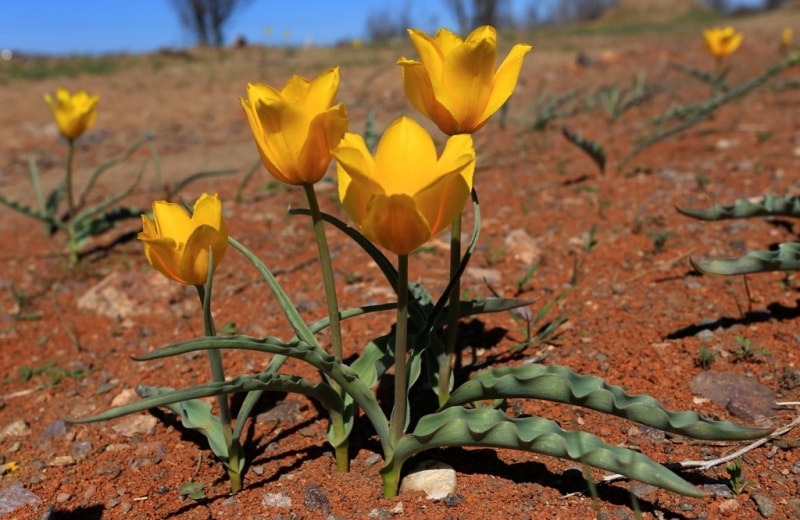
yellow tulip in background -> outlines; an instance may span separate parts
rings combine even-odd
[[[342,103],[333,105],[339,86],[339,69],[334,67],[312,80],[295,75],[279,90],[264,84],[250,83],[247,88],[248,98],[241,101],[262,160],[266,168],[277,180],[292,185],[312,184],[318,182],[324,175],[331,160],[331,153],[348,129],[349,123],[346,108]]]
[[[533,47],[526,44],[515,44],[500,66],[496,70],[497,52],[496,28],[489,26],[476,28],[465,40],[443,27],[432,37],[419,30],[409,29],[408,33],[420,57],[420,61],[401,58],[397,63],[401,65],[405,92],[412,105],[422,114],[433,122],[446,134],[451,135],[474,132],[484,126],[488,120],[511,96],[516,86],[524,57]]]
[[[92,127],[96,118],[96,107],[99,101],[99,95],[89,96],[84,90],[72,94],[65,88],[58,88],[54,98],[49,94],[45,94],[44,98],[52,112],[62,136],[71,141],[76,139]]]
[[[734,27],[729,26],[722,28],[715,28],[704,30],[703,34],[706,46],[710,54],[719,60],[731,54],[737,50],[742,42],[743,38],[743,34],[735,31]]]
[[[213,252],[213,270],[217,267],[224,257],[227,249],[228,241],[227,227],[222,212],[221,202],[217,194],[212,195],[204,194],[194,203],[193,213],[191,217],[181,205],[164,201],[153,202],[153,219],[142,214],[143,231],[136,237],[144,243],[146,257],[151,266],[166,276],[178,282],[197,286],[205,284],[208,276],[209,247]]]
[[[793,28],[788,26],[783,29],[781,34],[780,45],[782,50],[787,50],[791,47],[793,40]]]
[[[399,255],[408,254],[446,227],[460,214],[471,192],[475,165],[475,154],[471,135],[457,135],[448,139],[442,155],[438,158],[432,138],[418,123],[408,117],[402,117],[387,127],[373,159],[362,137],[351,133],[346,134],[341,144],[334,153],[338,166],[339,196],[344,208],[366,237],[378,245]]]

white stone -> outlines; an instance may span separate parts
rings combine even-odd
[[[158,422],[158,419],[149,415],[135,415],[137,416],[130,417],[113,426],[112,429],[117,433],[125,437],[133,437],[137,435],[151,435],[155,432],[155,428]]]
[[[409,474],[403,478],[400,487],[400,494],[413,491],[421,491],[425,492],[428,498],[434,500],[444,499],[449,494],[455,493],[457,484],[455,471],[451,466],[437,461],[425,461],[418,466],[414,472]]]
[[[542,259],[542,252],[535,239],[528,234],[524,229],[519,228],[513,230],[505,237],[504,244],[507,252],[517,261],[527,266],[535,265],[540,263]]]
[[[126,405],[138,400],[138,396],[133,388],[129,388],[122,391],[113,398],[111,402],[111,407],[116,407]]]
[[[266,508],[287,508],[291,507],[292,503],[291,497],[282,493],[266,493],[262,499],[261,505]]]

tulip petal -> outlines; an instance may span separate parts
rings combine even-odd
[[[170,238],[164,238],[156,237],[150,238],[144,237],[142,233],[137,236],[144,244],[145,255],[149,263],[152,267],[172,280],[182,283],[186,283],[181,274],[179,266],[181,262],[182,254],[175,241]]]
[[[491,94],[495,71],[496,55],[496,42],[492,40],[480,40],[456,48],[446,55],[442,79],[442,89],[450,95],[449,110],[459,122],[461,132],[472,132],[484,123],[483,116]]]
[[[284,102],[266,103],[256,100],[255,113],[263,128],[262,157],[266,156],[267,167],[274,166],[275,172],[270,168],[270,172],[280,180],[289,184],[298,185],[303,183],[299,170],[298,160],[301,149],[306,139],[310,121],[308,116],[300,106]]]
[[[420,57],[420,61],[429,75],[437,80],[441,78],[445,56],[442,51],[440,45],[449,47],[453,34],[445,29],[441,29],[436,36],[437,39],[443,39],[441,44],[426,34],[422,31],[415,29],[408,29],[409,37],[417,52]]]
[[[408,99],[417,111],[425,117],[433,122],[444,132],[450,135],[457,133],[458,123],[450,111],[440,100],[447,102],[449,98],[446,92],[442,91],[441,86],[434,87],[429,76],[428,72],[420,62],[409,60],[401,60],[397,62],[402,66],[402,78],[405,92]]]
[[[226,224],[222,214],[222,206],[218,194],[211,195],[203,193],[194,204],[192,218],[192,222],[193,226],[206,225],[218,230],[222,235],[228,236]]]
[[[413,196],[416,206],[425,217],[430,227],[430,233],[434,235],[449,225],[462,211],[471,192],[475,167],[475,155],[471,135],[462,134],[451,137],[448,141],[437,166],[436,180]]]
[[[184,208],[178,204],[161,201],[153,202],[153,211],[155,223],[157,230],[157,236],[162,237],[167,237],[175,241],[181,247],[185,244],[194,228],[190,217]]]
[[[516,88],[525,55],[532,50],[532,46],[525,44],[516,44],[511,50],[498,69],[494,76],[491,95],[482,115],[482,119],[484,123],[510,98]]]
[[[307,97],[311,82],[309,79],[299,76],[293,75],[286,83],[280,92],[280,98],[285,102],[297,105],[303,105]]]
[[[257,146],[258,151],[263,163],[267,169],[274,177],[280,181],[289,184],[290,180],[284,176],[280,169],[272,160],[271,156],[264,152],[267,147],[264,130],[254,108],[249,100],[240,99],[242,105],[251,128],[252,133]]]
[[[337,163],[339,198],[345,210],[353,221],[360,226],[366,212],[368,202],[374,194],[384,193],[383,188],[370,177],[374,169],[374,160],[369,152],[363,139],[359,134],[346,133],[338,148],[333,153]]]
[[[386,195],[401,194],[412,195],[430,183],[430,174],[436,170],[437,153],[432,139],[426,130],[413,119],[406,117],[401,117],[391,124],[386,130],[378,146],[375,156],[375,173],[372,177],[384,188]]]
[[[495,42],[497,39],[496,30],[493,26],[489,25],[485,25],[476,28],[470,33],[464,41],[466,43],[471,43],[478,42],[482,40],[489,40]]]
[[[339,69],[337,67],[330,69],[311,81],[306,96],[304,103],[304,108],[307,113],[313,114],[317,114],[325,112],[332,106],[338,91],[339,83]]]
[[[430,229],[423,215],[416,209],[414,201],[410,196],[403,194],[397,194],[389,196],[377,194],[368,203],[365,217],[362,223],[361,228],[365,236],[373,242],[398,255],[406,255],[423,244],[431,237]]]
[[[227,238],[211,226],[201,225],[194,230],[188,240],[181,259],[179,270],[184,283],[195,285],[205,284],[207,279],[209,256],[209,249],[213,252],[214,270],[224,257],[227,249]]]
[[[299,154],[299,177],[306,183],[316,183],[323,177],[326,172],[331,159],[331,151],[336,148],[348,130],[349,120],[345,106],[341,103],[323,112],[312,119],[308,132],[308,137]]]

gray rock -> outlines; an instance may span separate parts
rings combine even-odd
[[[311,511],[320,510],[325,515],[329,515],[331,507],[330,503],[323,489],[318,485],[314,484],[310,484],[305,487],[304,496],[304,504],[307,510]]]
[[[27,423],[23,420],[17,420],[5,426],[0,432],[0,439],[5,439],[11,437],[26,436],[30,434],[30,429]]]
[[[59,419],[48,425],[44,431],[41,436],[41,440],[44,441],[51,440],[64,434],[68,431],[65,423],[63,420]]]
[[[368,514],[368,519],[373,520],[389,520],[393,518],[393,514],[389,511],[383,508],[373,508]]]
[[[135,270],[114,272],[92,287],[78,299],[77,305],[79,309],[114,319],[125,319],[133,316],[150,314],[169,315],[168,304],[170,300],[181,300],[174,297],[180,289],[178,285],[170,281],[166,277],[153,273],[143,273]]]
[[[456,474],[452,467],[443,463],[436,461],[425,461],[418,466],[414,471],[402,479],[400,487],[400,494],[413,491],[424,491],[429,499],[438,500],[443,499],[449,495],[455,493],[457,484],[456,479]]]
[[[696,335],[697,338],[702,341],[710,341],[714,338],[714,334],[712,330],[706,329],[704,329],[699,331]]]
[[[709,492],[718,497],[727,498],[731,498],[735,497],[734,493],[728,485],[724,484],[708,484],[703,486],[703,489],[708,492]]]
[[[0,491],[0,514],[7,514],[24,505],[37,505],[41,503],[40,497],[26,489],[21,482],[14,482]]]
[[[528,234],[524,229],[519,228],[513,230],[504,238],[504,245],[507,252],[516,260],[522,264],[528,266],[541,263],[543,254],[535,239]]]
[[[767,424],[774,413],[775,395],[772,390],[753,379],[736,373],[710,370],[699,373],[690,384],[691,391],[708,398],[725,408],[734,416],[749,422]]]
[[[773,515],[777,510],[775,503],[769,498],[765,495],[761,494],[753,494],[752,499],[755,503],[762,517],[767,518]]]
[[[787,501],[787,505],[791,512],[793,517],[800,519],[800,498],[793,498],[788,500]]]
[[[111,427],[117,433],[125,437],[133,437],[137,435],[151,435],[155,432],[155,428],[158,422],[158,419],[149,415],[138,415],[129,417]]]
[[[292,503],[291,499],[288,495],[281,493],[266,493],[262,499],[261,505],[266,508],[287,508],[291,507]]]

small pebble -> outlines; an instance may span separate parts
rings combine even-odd
[[[767,518],[775,514],[777,510],[775,503],[771,499],[765,495],[761,494],[753,494],[751,498],[755,503],[762,517]]]
[[[27,423],[23,420],[17,420],[5,426],[0,432],[0,439],[4,439],[10,437],[14,437],[25,436],[30,434],[30,429]]]
[[[456,474],[452,467],[443,463],[435,461],[425,461],[418,466],[414,471],[403,478],[400,485],[400,493],[415,491],[424,491],[429,499],[436,500],[444,499],[449,494],[455,493],[456,489]]]
[[[393,513],[385,509],[381,508],[373,508],[368,514],[368,519],[373,520],[389,520],[393,518]]]
[[[56,498],[56,502],[60,503],[64,503],[71,499],[71,495],[68,493],[59,493]]]
[[[368,466],[372,466],[378,463],[382,460],[382,455],[376,453],[371,455],[365,460],[365,462]]]
[[[309,511],[320,510],[325,515],[329,514],[331,508],[330,503],[323,489],[318,485],[314,484],[310,484],[306,486],[304,494],[304,505]]]
[[[117,383],[115,382],[109,382],[99,385],[93,394],[97,395],[101,395],[109,392],[115,388]]]
[[[42,434],[42,440],[54,439],[66,433],[67,429],[65,422],[63,420],[59,419],[48,425]]]
[[[83,499],[87,500],[91,499],[95,494],[98,488],[94,485],[89,485],[83,494]]]
[[[282,493],[266,493],[262,499],[261,505],[266,508],[288,508],[292,506],[292,502],[291,498],[287,495]]]
[[[76,460],[82,460],[86,459],[91,452],[93,447],[91,441],[81,441],[75,443],[71,446],[70,453]]]
[[[112,428],[116,433],[125,437],[133,437],[139,435],[150,435],[154,434],[158,420],[156,417],[149,415],[138,415],[129,417],[118,423],[113,425]]]
[[[75,465],[76,461],[72,456],[68,455],[64,455],[62,456],[57,456],[52,459],[48,462],[48,466],[55,467],[59,467]]]
[[[462,495],[458,494],[448,494],[444,500],[444,504],[448,507],[455,507],[463,503],[465,499]]]

